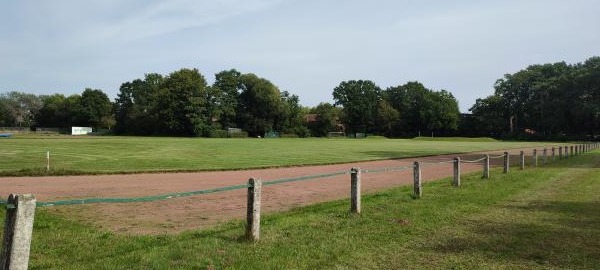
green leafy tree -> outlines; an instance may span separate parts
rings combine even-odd
[[[238,125],[248,132],[250,136],[264,136],[266,132],[273,131],[283,119],[284,110],[284,106],[279,89],[269,81],[263,78],[260,78],[253,74],[243,74],[240,79],[242,91],[239,96],[237,117],[238,115]]]
[[[283,113],[280,117],[281,119],[277,121],[280,125],[280,127],[275,126],[275,129],[280,130],[288,134],[295,134],[301,137],[307,137],[311,134],[306,125],[305,117],[308,112],[308,110],[302,107],[299,103],[299,98],[297,95],[293,95],[286,91],[283,91],[281,94],[283,106]]]
[[[384,92],[384,97],[391,107],[399,112],[399,122],[393,130],[388,130],[389,133],[395,136],[402,135],[409,135],[413,136],[421,132],[435,132],[439,134],[448,134],[458,129],[458,122],[460,118],[460,114],[457,101],[451,93],[445,90],[435,91],[428,89],[419,82],[409,82],[403,85],[387,88]]]
[[[327,136],[329,132],[341,132],[339,124],[341,112],[341,109],[329,103],[321,103],[314,108],[310,110],[310,113],[316,115],[315,120],[309,123],[309,127],[310,131],[313,136],[322,137]]]
[[[96,128],[107,128],[109,127],[102,124],[108,124],[102,120],[112,116],[113,105],[106,94],[100,90],[87,88],[82,92],[80,102],[81,103],[80,110],[80,114],[81,124],[86,126],[90,126]]]
[[[497,137],[508,132],[508,123],[505,110],[504,109],[504,104],[501,98],[495,94],[486,98],[481,99],[477,99],[475,104],[469,109],[474,116],[472,129],[477,130],[476,135],[485,136]]]
[[[115,102],[115,129],[116,133],[123,134],[148,135],[165,134],[166,127],[163,122],[159,121],[158,94],[160,88],[164,80],[162,75],[154,73],[145,74],[145,79],[137,79],[130,82],[123,83],[120,88],[120,92]]]
[[[31,127],[36,126],[35,119],[39,110],[43,105],[39,96],[21,92],[14,91],[0,95],[0,102],[4,111],[6,112],[6,116],[3,116],[5,122],[9,123],[12,125],[20,127]]]
[[[14,117],[13,113],[11,111],[11,107],[8,100],[2,95],[0,95],[0,126],[6,127],[9,126],[15,126],[16,120]]]
[[[158,99],[157,103],[159,112],[159,120],[165,123],[166,130],[166,134],[182,136],[208,136],[211,129],[211,122],[206,109],[208,104],[206,99],[207,93],[207,85],[204,78],[197,69],[183,69],[169,74],[162,83],[158,93]]]
[[[212,86],[214,95],[213,103],[215,106],[215,113],[213,114],[220,124],[222,128],[235,127],[237,126],[237,112],[239,95],[242,90],[241,79],[242,74],[234,69],[222,71],[215,75],[215,81]]]
[[[381,99],[381,90],[374,82],[367,80],[353,80],[341,82],[333,91],[333,97],[336,105],[342,106],[342,120],[346,127],[348,132],[354,133],[358,132],[363,133],[371,132],[377,130],[376,124],[377,118],[378,105]]]
[[[74,115],[72,104],[67,103],[67,97],[61,94],[53,94],[55,95],[41,96],[43,104],[42,108],[40,108],[39,112],[36,118],[36,120],[40,126],[45,127],[55,127],[65,129],[73,125]]]
[[[505,134],[509,134],[513,136],[530,136],[534,135],[538,138],[562,136],[575,136],[579,137],[596,134],[600,131],[599,118],[600,61],[600,57],[591,57],[583,63],[572,65],[561,62],[550,64],[532,65],[513,74],[507,74],[496,82],[494,96],[481,100],[475,104],[472,111],[476,119],[486,119],[492,116],[503,117],[506,124],[502,126]],[[493,132],[497,127],[489,124],[482,127]]]
[[[378,115],[377,119],[377,123],[384,135],[389,136],[393,136],[395,127],[397,127],[400,119],[400,115],[398,111],[391,106],[386,100],[382,100],[379,102],[377,114]]]

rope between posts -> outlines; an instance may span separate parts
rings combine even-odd
[[[502,158],[506,155],[503,154],[501,155],[495,156],[491,156],[488,158],[493,159]]]
[[[267,182],[263,182],[263,186],[290,182],[294,182],[298,181],[315,179],[320,178],[324,178],[331,177],[339,175],[347,174],[350,172],[348,171],[339,171],[337,172],[314,175],[305,176],[292,178],[286,178]]]
[[[81,199],[65,200],[46,202],[37,202],[35,206],[42,207],[54,206],[77,205],[99,203],[124,203],[147,202],[151,202],[183,197],[187,197],[205,194],[242,189],[250,187],[248,184],[237,185],[210,189],[187,192],[173,193],[151,196],[131,198],[91,198]],[[282,183],[330,177],[350,173],[347,171],[340,171],[331,173],[305,176],[293,178],[287,178],[263,183],[263,185],[272,185]],[[0,199],[0,204],[6,204],[6,201]],[[11,205],[7,205],[8,208]]]
[[[196,191],[176,193],[171,193],[167,194],[143,197],[131,198],[91,198],[83,199],[65,200],[49,202],[37,202],[35,206],[41,207],[54,206],[75,205],[95,203],[124,203],[145,202],[149,202],[165,200],[175,198],[186,197],[198,195],[205,194],[248,188],[250,186],[247,184],[243,184],[241,185],[229,186],[225,187],[210,189]]]
[[[476,160],[461,160],[461,163],[477,163],[482,161],[486,159],[486,157],[481,158]]]
[[[367,173],[371,173],[388,172],[403,171],[408,170],[414,168],[411,166],[405,166],[403,167],[397,167],[383,168],[373,169],[361,170],[362,172]]]
[[[428,167],[432,167],[439,166],[445,164],[452,164],[456,162],[453,160],[451,161],[444,162],[432,163],[421,163],[420,161],[420,167],[423,168]]]
[[[418,161],[422,164],[431,165],[444,164],[448,164],[455,163],[455,160],[451,159],[453,160],[439,161],[432,161],[428,160]]]

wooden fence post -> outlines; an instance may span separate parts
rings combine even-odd
[[[556,153],[555,148],[556,147],[552,147],[552,162],[556,161],[555,160]]]
[[[361,214],[361,172],[359,168],[352,168],[350,172],[351,172],[351,213]]]
[[[490,177],[490,159],[489,154],[486,154],[485,157],[483,165],[483,178],[485,179],[489,179]]]
[[[248,182],[249,184],[247,195],[248,195],[247,215],[247,219],[246,234],[247,239],[254,241],[258,241],[260,237],[260,219],[261,199],[262,181],[259,179],[250,178]]]
[[[547,164],[547,148],[544,148],[543,151],[543,157],[542,164],[545,165]]]
[[[533,167],[537,167],[538,165],[538,154],[537,149],[533,149],[533,158],[532,156],[533,162]]]
[[[508,152],[504,152],[504,164],[503,173],[507,174],[509,171],[509,154]]]
[[[453,165],[454,169],[454,173],[453,184],[455,187],[460,187],[461,183],[461,178],[460,180],[461,175],[460,166],[460,157],[456,157],[455,156]]]
[[[520,169],[523,170],[525,169],[525,156],[524,151],[520,151]]]
[[[572,146],[570,146],[570,151],[569,151],[571,156],[574,156],[574,147]]]
[[[417,161],[415,161],[414,164],[414,195],[417,199],[418,198],[422,197],[422,189],[421,174],[420,163]]]
[[[28,269],[31,241],[36,204],[36,200],[34,196],[30,194],[10,194],[6,204],[7,208],[1,253],[0,254],[0,269]]]
[[[565,158],[568,158],[569,156],[568,146],[564,146]]]

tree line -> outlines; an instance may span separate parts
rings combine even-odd
[[[505,137],[561,138],[567,136],[582,136],[599,134],[600,120],[600,57],[592,57],[584,62],[570,65],[563,62],[531,66],[513,74],[507,74],[494,84],[495,94],[478,100],[470,109],[471,114],[460,114],[457,101],[450,91],[428,89],[422,83],[415,81],[383,89],[371,80],[350,80],[341,82],[332,92],[334,103],[322,103],[314,107],[305,107],[300,105],[298,96],[282,90],[268,80],[251,73],[244,74],[234,69],[217,72],[213,85],[209,85],[203,75],[196,69],[181,69],[166,75],[152,73],[122,84],[115,102],[111,102],[106,94],[97,89],[86,89],[80,94],[65,96],[61,94],[47,95],[36,95],[19,92],[0,93],[0,126],[35,127],[55,127],[66,129],[72,126],[89,126],[110,131],[115,134],[138,135],[226,137],[228,128],[242,129],[249,136],[263,136],[274,133],[301,137],[314,136],[326,136],[331,132],[350,134],[374,134],[392,137],[410,137],[422,134]]]
[[[513,74],[507,74],[502,78],[496,81],[494,94],[485,98],[477,99],[471,110],[473,116],[465,120],[465,126],[470,128],[470,135],[501,137],[526,137],[555,139],[568,138],[586,138],[600,134],[600,57],[591,57],[582,63],[570,64],[563,62],[533,65]]]

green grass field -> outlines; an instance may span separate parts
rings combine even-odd
[[[363,214],[357,215],[349,214],[349,200],[343,200],[309,206],[282,213],[264,216],[262,221],[261,240],[255,244],[243,240],[244,223],[235,221],[207,230],[191,231],[175,235],[129,236],[99,230],[52,214],[45,207],[37,210],[32,243],[30,269],[322,269],[597,269],[600,263],[600,150],[591,153],[558,161],[542,168],[515,170],[506,175],[494,168],[490,180],[482,180],[479,173],[464,177],[460,188],[451,187],[450,179],[424,183],[424,197],[416,200],[411,197],[411,187],[396,188],[363,197]],[[0,209],[0,224],[3,224],[4,209]]]
[[[466,140],[461,138],[434,140],[428,139],[405,140],[399,139],[323,139],[319,138],[299,139],[216,139],[193,138],[127,137],[75,137],[74,136],[16,136],[0,139],[0,175],[13,175],[44,174],[47,163],[46,152],[50,150],[50,166],[52,174],[143,172],[220,170],[324,164],[421,156],[535,146],[542,144],[527,142],[501,142],[483,138]]]

